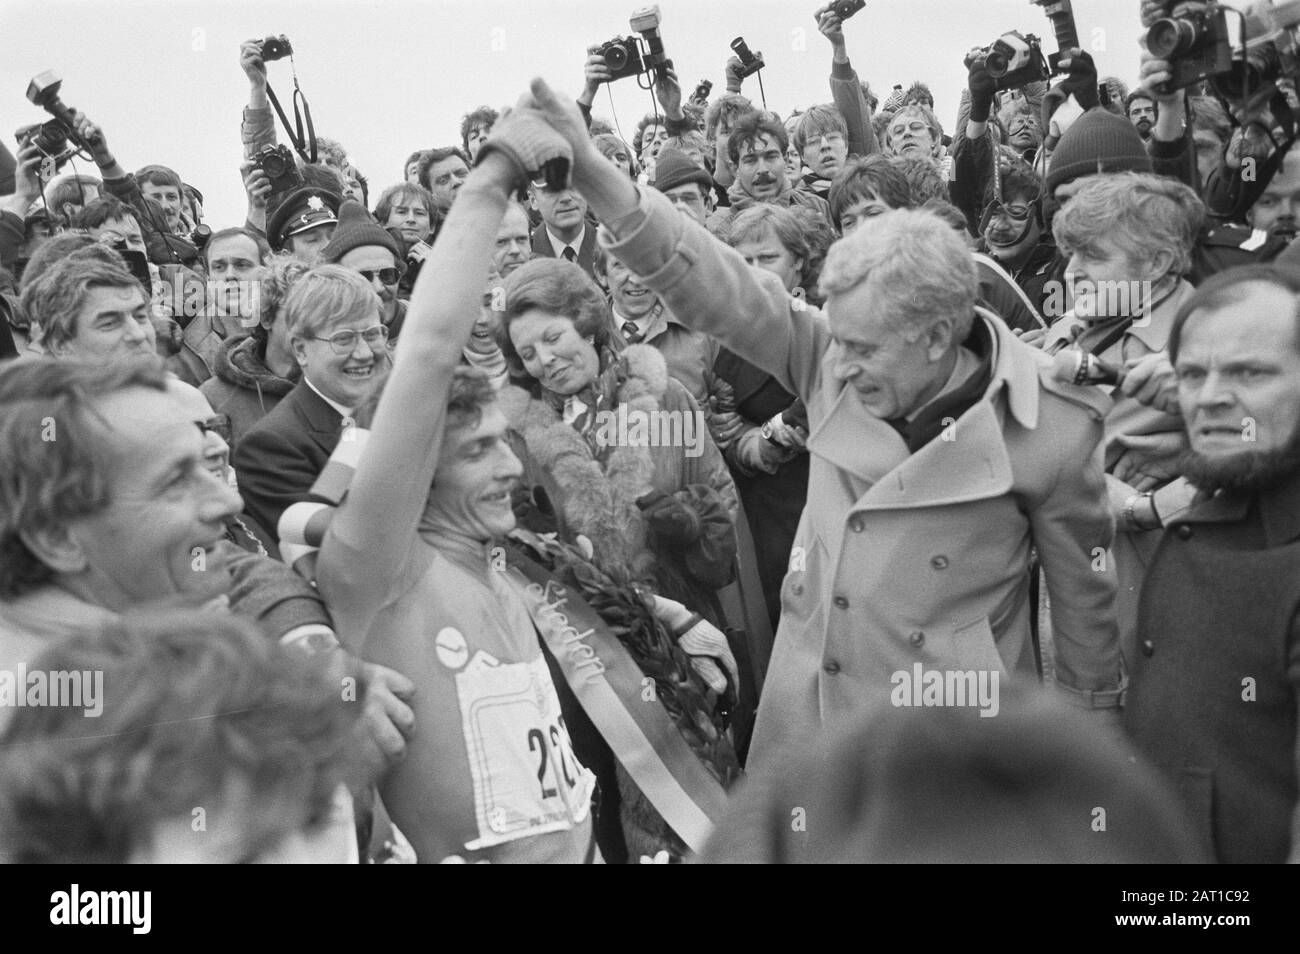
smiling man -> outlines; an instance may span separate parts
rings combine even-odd
[[[1184,475],[1201,491],[1190,510],[1171,522],[1151,562],[1143,588],[1139,618],[1143,642],[1134,667],[1124,720],[1138,746],[1167,773],[1184,799],[1191,830],[1221,863],[1276,863],[1300,860],[1300,815],[1297,811],[1297,781],[1300,777],[1297,713],[1300,702],[1300,283],[1292,273],[1271,266],[1250,266],[1214,276],[1187,301],[1175,319],[1169,343],[1177,400],[1156,403],[1181,414],[1190,448],[1182,460]]]
[[[33,346],[37,345],[52,357],[105,361],[155,353],[156,335],[152,321],[150,303],[142,286],[124,267],[105,261],[101,249],[72,252],[24,290],[22,307],[31,320]]]
[[[600,219],[617,227],[606,248],[655,289],[673,313],[768,373],[808,407],[811,488],[782,595],[782,614],[747,767],[781,763],[788,745],[806,746],[890,693],[890,673],[920,663],[939,669],[994,670],[1032,681],[1035,667],[1030,638],[1029,553],[1036,545],[1046,574],[1058,651],[1055,678],[1065,697],[1085,708],[1113,710],[1119,703],[1120,678],[1113,571],[1097,567],[1093,554],[1109,545],[1113,533],[1099,455],[1105,401],[1087,390],[1053,382],[1046,358],[1016,339],[1004,323],[976,306],[977,272],[965,243],[943,219],[924,211],[892,211],[833,246],[821,274],[828,297],[827,315],[790,296],[776,276],[748,266],[735,250],[724,247],[652,191],[639,192],[590,145],[577,109],[539,80],[533,83],[533,98],[574,149],[574,180]]]
[[[388,331],[381,321],[380,300],[371,284],[355,271],[338,265],[321,265],[294,283],[285,305],[291,348],[303,377],[283,400],[247,432],[236,448],[233,458],[247,512],[260,530],[275,535],[281,513],[293,503],[310,499],[310,488],[343,434],[344,428],[389,365]]]

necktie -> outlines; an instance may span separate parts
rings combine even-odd
[[[638,343],[642,340],[643,336],[639,331],[637,326],[634,322],[628,321],[623,323],[621,329],[626,340],[630,344],[634,344]]]
[[[562,257],[569,262],[575,262],[577,257],[574,249],[570,246],[566,246],[562,252]]]

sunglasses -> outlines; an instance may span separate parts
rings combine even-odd
[[[368,282],[373,280],[377,276],[382,284],[389,285],[397,283],[403,273],[402,270],[395,267],[387,267],[379,269],[362,269],[358,270],[359,274]]]
[[[347,355],[354,351],[359,337],[369,345],[376,345],[387,341],[389,332],[387,326],[377,325],[360,332],[353,330],[340,331],[328,337],[316,336],[311,336],[313,340],[328,341],[334,352],[339,355]]]

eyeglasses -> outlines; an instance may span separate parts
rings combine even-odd
[[[224,414],[218,414],[207,419],[193,422],[204,435],[210,432],[215,434],[229,445],[232,438],[232,428],[229,416]]]
[[[380,282],[386,285],[395,284],[400,278],[403,271],[395,267],[387,267],[379,269],[361,269],[357,272],[367,281],[373,281],[376,276],[379,278]]]
[[[339,355],[351,354],[356,348],[358,337],[365,341],[367,345],[376,345],[387,341],[389,332],[387,326],[377,325],[360,332],[353,330],[340,331],[328,337],[316,336],[310,336],[313,340],[328,341],[334,352]]]
[[[1032,206],[1020,205],[1005,205],[996,201],[991,203],[986,213],[987,218],[991,219],[995,217],[1009,219],[1016,222],[1024,222],[1029,218],[1032,212]]]

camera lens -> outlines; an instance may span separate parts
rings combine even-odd
[[[278,178],[284,175],[285,171],[285,164],[283,159],[279,155],[269,154],[262,157],[261,164],[262,168],[268,177],[273,178]]]
[[[991,77],[997,78],[1006,75],[1009,70],[1009,62],[1006,54],[996,51],[988,52],[985,63],[985,68]]]
[[[748,64],[753,59],[753,55],[747,45],[746,41],[741,37],[737,37],[731,42],[730,47],[744,64]]]
[[[606,66],[615,71],[623,69],[627,65],[628,59],[628,55],[626,49],[621,45],[614,45],[604,50],[604,59]]]
[[[1185,54],[1195,46],[1200,37],[1200,31],[1194,23],[1186,19],[1165,18],[1158,21],[1152,25],[1147,35],[1147,45],[1151,54],[1157,58],[1167,60]]]

